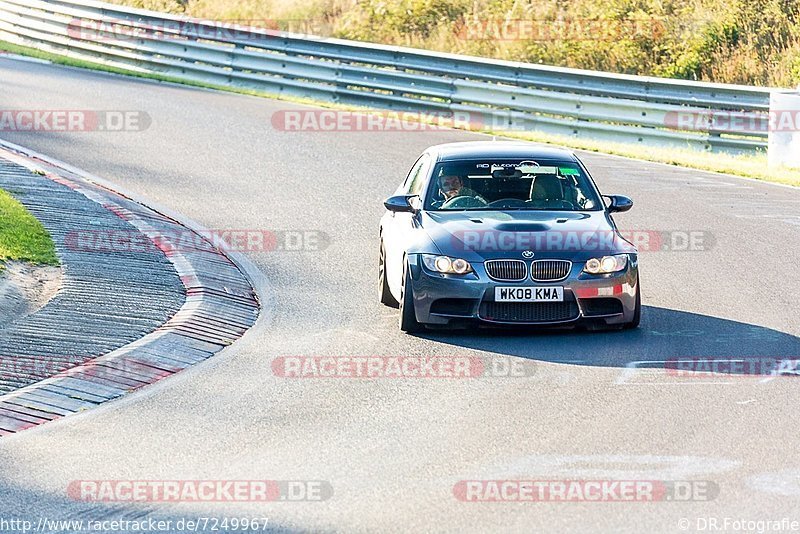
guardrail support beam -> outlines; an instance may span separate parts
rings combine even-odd
[[[800,169],[800,85],[796,93],[790,93],[772,92],[770,102],[770,119],[768,143],[768,159],[770,167],[786,167]]]

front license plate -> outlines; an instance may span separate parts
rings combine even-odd
[[[563,287],[558,286],[556,287],[495,287],[495,301],[500,302],[563,302]]]

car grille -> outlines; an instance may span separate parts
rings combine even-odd
[[[531,279],[535,281],[544,282],[550,282],[562,280],[568,276],[572,266],[572,262],[565,260],[537,260],[531,263]]]
[[[527,264],[521,260],[489,260],[485,262],[485,268],[490,278],[500,281],[523,281],[527,276]]]
[[[576,300],[561,302],[531,303],[482,302],[479,313],[481,319],[503,322],[538,323],[565,321],[576,319],[580,313]]]

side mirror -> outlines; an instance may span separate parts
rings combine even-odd
[[[394,212],[405,212],[416,213],[420,208],[420,199],[418,195],[397,195],[389,198],[384,201],[384,205],[387,210]]]
[[[608,211],[612,213],[623,212],[629,211],[633,206],[633,201],[629,198],[625,196],[619,195],[612,195],[610,196],[606,196],[610,201],[607,207]]]

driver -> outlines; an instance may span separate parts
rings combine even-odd
[[[443,202],[446,202],[454,198],[462,196],[466,196],[475,198],[485,203],[486,201],[474,191],[464,186],[463,181],[459,175],[442,175],[439,179],[440,192],[444,198]]]

